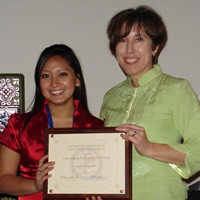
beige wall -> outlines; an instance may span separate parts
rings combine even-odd
[[[140,4],[145,4],[153,7],[162,15],[168,29],[169,40],[159,60],[162,67],[163,71],[172,75],[190,80],[196,93],[200,96],[200,79],[199,81],[200,67],[199,61],[200,55],[200,28],[199,24],[200,16],[200,0],[99,0],[0,0],[0,73],[23,73],[25,76],[25,96],[26,108],[28,107],[33,97],[34,91],[34,84],[33,75],[36,62],[41,51],[46,47],[56,43],[64,43],[72,47],[75,51],[81,62],[86,82],[90,109],[97,117],[102,103],[103,96],[107,90],[125,78],[118,66],[115,60],[111,55],[108,49],[108,45],[106,33],[106,26],[109,19],[117,12],[123,9],[136,6]]]
[[[199,24],[200,14],[200,0],[101,0],[0,0],[0,73],[23,73],[25,77],[26,90],[25,91],[26,109],[33,98],[34,88],[34,84],[33,75],[36,62],[41,51],[46,47],[55,43],[64,43],[72,47],[75,51],[81,62],[86,82],[90,108],[93,113],[98,117],[104,93],[110,88],[125,78],[118,66],[115,60],[111,55],[108,49],[108,45],[106,33],[106,26],[109,19],[117,12],[123,9],[136,6],[140,4],[145,4],[154,7],[163,17],[168,29],[169,41],[160,58],[160,63],[162,67],[163,71],[178,77],[183,77],[190,80],[197,94],[200,95],[199,77],[200,71],[199,61],[200,45],[200,28]]]

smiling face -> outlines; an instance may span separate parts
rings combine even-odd
[[[120,66],[124,72],[126,74],[130,76],[132,80],[133,85],[138,87],[137,80],[145,73],[151,69],[152,69],[153,64],[152,63],[152,56],[156,54],[158,47],[155,48],[155,50],[152,50],[152,42],[150,38],[144,31],[140,30],[140,32],[139,33],[135,27],[133,27],[129,34],[125,37],[123,37],[116,47],[116,58]],[[134,85],[135,82],[136,84],[137,85]]]
[[[50,106],[53,105],[73,105],[73,96],[75,88],[76,87],[80,86],[80,82],[78,78],[76,76],[74,71],[67,62],[66,60],[59,56],[53,56],[46,62],[42,70],[40,78],[40,85],[41,91],[45,99],[47,99]]]

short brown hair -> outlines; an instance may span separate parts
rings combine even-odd
[[[161,16],[157,13],[151,8],[147,6],[140,6],[135,9],[127,9],[122,11],[118,13],[114,16],[111,19],[108,24],[107,30],[107,34],[109,39],[109,45],[111,52],[115,57],[116,53],[116,47],[119,42],[124,37],[128,36],[133,26],[137,27],[138,31],[143,31],[149,36],[152,41],[152,50],[154,50],[159,44],[159,48],[156,54],[153,58],[153,64],[159,63],[158,62],[158,58],[168,39],[167,32],[166,28]],[[125,26],[125,30],[123,33],[122,30]]]

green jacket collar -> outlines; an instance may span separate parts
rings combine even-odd
[[[162,74],[162,71],[159,64],[155,64],[154,66],[153,64],[153,68],[140,77],[138,81],[140,86],[140,87],[145,85],[152,81],[152,80],[156,78],[161,74]],[[128,75],[127,80],[128,82],[131,86],[131,79]]]

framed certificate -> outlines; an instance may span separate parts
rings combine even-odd
[[[86,197],[97,196],[101,196],[103,200],[109,200],[113,199],[128,200],[132,200],[132,147],[131,143],[124,140],[121,137],[122,132],[118,132],[113,128],[108,127],[106,128],[53,128],[45,129],[45,154],[49,155],[49,161],[55,161],[56,163],[53,170],[49,173],[53,175],[45,182],[43,195],[45,200],[72,200],[85,199]]]

